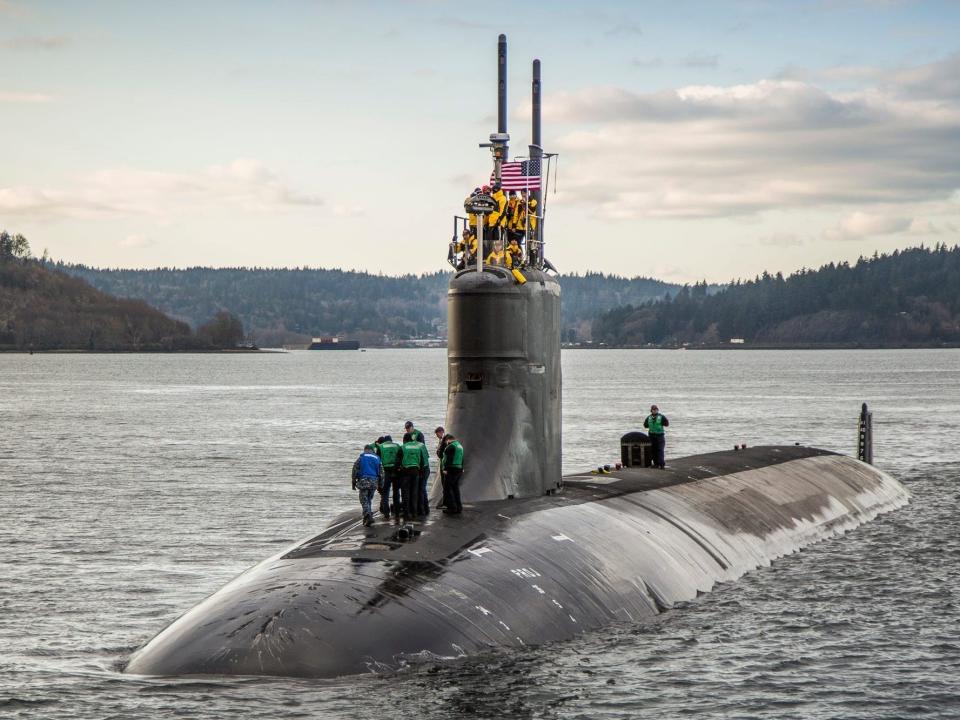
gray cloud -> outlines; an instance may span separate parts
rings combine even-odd
[[[125,168],[103,170],[83,178],[73,188],[0,187],[0,214],[43,218],[56,217],[94,217],[106,215],[162,215],[188,207],[228,207],[251,211],[273,212],[294,207],[315,207],[324,204],[320,196],[290,187],[278,175],[258,161],[247,159],[238,159],[227,165],[219,165],[188,173],[175,173]]]
[[[639,37],[643,35],[642,27],[638,23],[627,20],[621,20],[611,27],[604,31],[604,35],[608,37],[625,36]]]
[[[632,66],[645,68],[660,67],[663,65],[663,60],[659,57],[653,57],[651,58],[634,58],[631,62]]]
[[[960,53],[956,53],[941,61],[897,72],[890,77],[887,89],[908,98],[936,100],[960,100]]]
[[[901,72],[877,86],[852,93],[832,93],[807,82],[767,80],[740,86],[692,86],[659,93],[637,93],[615,87],[595,87],[550,96],[544,106],[547,120],[565,128],[553,145],[566,159],[565,202],[592,204],[602,216],[612,218],[660,217],[669,218],[720,217],[794,208],[855,207],[925,202],[950,197],[960,186],[960,97],[952,97],[951,72],[958,60],[952,56],[939,63]],[[867,221],[861,220],[842,229],[849,237]],[[897,232],[911,219],[898,216]]]
[[[758,242],[763,245],[778,247],[795,247],[805,245],[805,240],[796,234],[787,232],[778,232],[760,238]]]
[[[698,68],[716,68],[719,64],[719,54],[713,54],[691,53],[680,60],[680,64],[685,67]]]
[[[125,237],[117,242],[117,245],[122,248],[129,249],[137,249],[149,247],[155,245],[156,241],[154,239],[142,234],[133,234]]]
[[[900,217],[871,214],[859,211],[851,214],[842,219],[835,227],[827,229],[823,234],[824,239],[830,241],[853,241],[878,236],[902,233],[910,230],[913,224],[913,219],[908,217]]]

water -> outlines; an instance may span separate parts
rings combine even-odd
[[[365,676],[339,680],[130,678],[118,672],[131,651],[236,574],[291,542],[320,530],[334,514],[357,504],[347,476],[358,447],[385,431],[400,435],[404,419],[413,418],[427,434],[442,421],[445,399],[444,350],[247,355],[0,355],[0,716],[95,718],[243,717],[248,718],[365,718],[383,714],[407,717],[656,718],[960,718],[960,636],[956,595],[960,573],[960,526],[956,500],[960,470],[960,351],[679,352],[675,351],[565,351],[564,467],[568,473],[617,459],[619,434],[639,425],[651,401],[671,418],[667,457],[751,444],[800,442],[852,453],[859,404],[867,400],[876,414],[876,463],[908,484],[913,504],[843,537],[813,546],[641,626],[619,625],[555,645],[440,664],[425,663],[388,677]]]

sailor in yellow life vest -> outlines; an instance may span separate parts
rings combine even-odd
[[[506,224],[507,240],[515,238],[522,243],[523,233],[523,228],[521,223],[521,219],[523,203],[522,198],[517,195],[516,191],[510,191],[507,203],[506,214],[507,219]]]
[[[512,237],[505,251],[506,253],[506,268],[518,268],[522,265],[523,257],[523,251],[518,242],[517,237]]]
[[[532,238],[534,236],[537,226],[537,200],[534,198],[530,198],[527,204],[525,223],[525,227],[528,227]]]
[[[469,227],[476,235],[477,221],[477,215],[474,213],[468,213],[468,221]],[[470,198],[480,193],[482,188],[478,187],[473,190],[473,191],[464,201],[465,206],[469,202]],[[482,190],[484,192],[489,192],[489,186],[484,186]]]
[[[493,240],[501,238],[501,229],[506,223],[506,213],[507,199],[499,183],[495,183],[492,187],[491,197],[497,202],[497,209],[487,216],[487,227]]]
[[[493,243],[493,249],[489,254],[484,261],[487,265],[502,267],[507,267],[507,261],[506,254],[503,247],[503,241],[497,238]]]
[[[478,244],[476,236],[469,228],[464,228],[462,232],[461,239],[455,244],[455,252],[461,254],[459,261],[457,264],[457,269],[462,269],[468,265],[476,264],[477,246]]]

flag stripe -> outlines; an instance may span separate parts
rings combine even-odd
[[[501,184],[504,190],[539,190],[541,186],[540,170],[541,166],[540,161],[517,161],[504,163],[501,167]],[[491,183],[495,179],[491,173]]]

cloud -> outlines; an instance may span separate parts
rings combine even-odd
[[[458,187],[466,188],[471,183],[475,183],[476,179],[473,175],[466,173],[461,173],[449,177],[447,182]]]
[[[630,62],[634,67],[649,68],[660,67],[664,64],[662,58],[658,57],[651,57],[649,58],[635,58]]]
[[[831,92],[806,81],[765,79],[739,86],[697,85],[643,94],[620,87],[596,86],[551,94],[544,104],[545,122],[554,130],[551,148],[564,156],[561,190],[565,203],[588,205],[599,217],[612,219],[730,217],[775,210],[905,204],[947,199],[960,185],[960,96],[952,98],[951,72],[957,60],[953,57],[855,92]]]
[[[692,53],[681,59],[680,64],[685,67],[698,68],[716,68],[719,64],[719,54],[708,54]]]
[[[39,104],[51,102],[53,100],[52,96],[39,93],[27,93],[5,92],[0,91],[0,103],[27,104]]]
[[[0,0],[0,14],[5,14],[16,17],[21,17],[27,14],[25,8],[20,5],[9,0]]]
[[[148,247],[156,244],[155,241],[142,234],[133,234],[127,236],[119,241],[117,245],[122,248],[135,249]]]
[[[775,75],[775,79],[784,80],[793,80],[810,83],[851,83],[876,82],[884,80],[889,76],[889,71],[879,66],[843,64],[815,69],[790,64],[784,67]]]
[[[366,214],[365,208],[355,205],[348,205],[338,204],[333,206],[332,211],[334,216],[339,217],[344,217],[348,218],[365,216]]]
[[[857,211],[847,216],[834,227],[823,232],[823,239],[830,241],[851,241],[883,235],[890,235],[910,231],[914,219],[907,217],[895,217],[869,214],[861,211]]]
[[[0,46],[16,50],[54,50],[63,48],[72,42],[71,38],[64,35],[58,36],[23,36],[3,41]]]
[[[941,61],[893,73],[887,86],[888,91],[910,98],[928,99],[933,101],[952,100],[960,100],[960,51]]]
[[[960,226],[953,222],[947,221],[936,223],[928,219],[915,218],[910,222],[909,233],[919,235],[946,235],[957,236],[960,232]]]
[[[603,34],[608,37],[624,36],[637,37],[644,35],[642,28],[637,22],[626,20],[622,20],[617,22],[611,27],[605,30]]]
[[[805,244],[805,240],[795,233],[777,232],[760,238],[758,242],[762,245],[778,247],[797,247]]]
[[[226,165],[214,165],[198,171],[178,173],[127,168],[104,169],[80,179],[74,188],[58,189],[20,187],[0,187],[0,213],[38,217],[93,217],[107,215],[163,215],[175,211],[229,207],[249,211],[272,212],[299,206],[315,207],[324,203],[319,196],[292,188],[274,172],[258,161],[249,159],[238,159]]]

